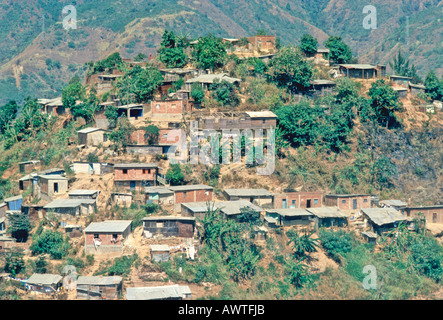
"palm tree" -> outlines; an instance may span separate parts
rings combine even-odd
[[[313,239],[312,236],[314,232],[309,233],[305,231],[304,235],[300,235],[297,231],[293,230],[289,230],[287,233],[289,240],[287,244],[293,243],[294,255],[298,258],[307,257],[307,253],[316,252],[318,245],[318,239]]]

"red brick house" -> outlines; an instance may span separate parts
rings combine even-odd
[[[181,210],[181,203],[213,201],[213,187],[205,185],[184,185],[182,186],[174,186],[168,187],[174,194],[174,210],[177,212]]]
[[[249,37],[247,38],[250,44],[250,48],[253,50],[262,51],[271,51],[275,50],[275,36],[271,35],[257,35],[255,36]]]
[[[274,195],[274,209],[299,208],[310,208],[321,207],[323,203],[322,199],[323,197],[322,192],[286,192],[288,193]]]
[[[123,244],[131,232],[132,220],[110,220],[112,221],[93,222],[84,229],[85,247],[85,254],[113,253],[114,252],[121,253],[123,249]]]
[[[433,206],[413,207],[408,207],[401,209],[400,210],[402,214],[408,217],[419,217],[418,213],[423,213],[427,223],[443,223],[443,205],[431,205]]]
[[[158,168],[157,164],[149,163],[130,163],[126,164],[114,164],[114,186],[119,190],[140,190],[145,187],[149,186],[156,185],[157,176]]]
[[[371,208],[371,196],[363,194],[330,194],[325,196],[325,206],[336,206],[342,210],[357,210],[365,208]]]
[[[151,113],[153,119],[167,119],[173,116],[181,118],[184,112],[191,111],[191,105],[185,100],[155,100],[151,102]]]

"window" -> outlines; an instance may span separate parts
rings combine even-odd
[[[296,205],[296,200],[292,200],[292,205]]]
[[[94,235],[94,239],[99,239],[99,234],[95,233]]]
[[[151,169],[148,169],[147,172],[149,174],[151,174]]]
[[[366,203],[369,201],[366,199],[364,199],[363,202]]]
[[[171,107],[172,108],[176,109],[174,108],[176,108],[176,104],[172,104]]]
[[[160,104],[156,104],[156,109],[160,109]]]
[[[164,133],[163,135],[163,139],[164,137],[166,140],[167,136],[167,133]]]
[[[209,196],[209,191],[205,191],[205,195],[208,196]]]
[[[151,169],[143,169],[143,174],[150,174],[151,173]]]
[[[346,202],[346,200],[342,200],[342,204],[345,204]]]
[[[127,174],[128,172],[128,170],[126,169],[121,170],[123,171],[123,174]]]
[[[113,241],[117,241],[118,237],[118,234],[112,234],[112,239]]]
[[[147,173],[147,169],[143,169],[143,174],[146,174]]]
[[[318,199],[314,199],[314,204],[318,204]]]
[[[162,222],[157,222],[156,225],[157,228],[163,228],[164,227],[164,223]]]
[[[188,197],[187,196],[187,192],[186,191],[184,192],[183,193],[184,198]]]

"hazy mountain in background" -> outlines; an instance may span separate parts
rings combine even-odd
[[[185,0],[180,1],[172,0],[143,1],[139,0],[114,1],[108,0],[59,1],[54,5],[54,0],[0,0],[0,103],[12,99],[21,100],[28,95],[35,97],[53,97],[60,94],[60,90],[73,75],[83,75],[85,62],[100,59],[115,51],[119,51],[123,57],[132,58],[140,52],[153,56],[165,28],[196,38],[209,33],[225,37],[240,37],[254,34],[261,29],[280,38],[283,44],[296,44],[303,33],[309,33],[318,38],[321,44],[330,35],[341,35],[352,49],[354,56],[358,56],[359,62],[387,64],[400,49],[416,66],[423,78],[429,70],[434,69],[440,77],[443,73],[442,18],[443,1],[433,0],[372,0],[370,4],[377,8],[377,29],[369,30],[363,28],[363,8],[369,4],[367,0],[214,0],[199,1]],[[70,3],[77,9],[77,29],[66,31],[62,25],[62,8]]]

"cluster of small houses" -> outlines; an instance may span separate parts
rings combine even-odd
[[[72,163],[71,168],[74,173],[86,173],[93,175],[114,174],[114,188],[109,203],[129,207],[134,201],[142,204],[157,203],[173,215],[150,216],[143,219],[143,234],[146,238],[179,237],[194,241],[197,232],[196,225],[208,209],[208,204],[227,219],[236,219],[245,207],[260,214],[264,225],[255,229],[257,239],[265,239],[270,229],[290,226],[314,229],[321,227],[345,227],[353,224],[368,241],[376,241],[377,236],[395,227],[401,222],[409,222],[421,212],[429,223],[443,223],[443,206],[413,207],[399,200],[375,201],[371,195],[361,194],[324,194],[320,192],[297,192],[273,193],[264,189],[224,189],[222,194],[214,195],[214,189],[207,185],[192,185],[168,186],[163,169],[155,163],[93,163],[77,161]],[[181,137],[176,135],[171,139],[169,133],[186,120],[197,119],[199,129],[265,129],[277,126],[277,116],[270,111],[222,112],[208,113],[190,98],[191,85],[198,83],[206,91],[213,82],[225,80],[239,87],[241,79],[233,78],[224,73],[213,74],[203,70],[191,69],[162,69],[163,82],[151,103],[123,105],[115,95],[110,95],[110,101],[102,103],[102,110],[97,112],[95,127],[78,130],[78,145],[86,148],[99,146],[108,140],[109,121],[105,115],[106,106],[117,106],[119,116],[125,115],[137,128],[131,135],[132,144],[127,147],[128,153],[141,154],[166,154]],[[25,213],[32,219],[44,219],[48,213],[57,215],[61,220],[60,224],[71,237],[84,236],[84,254],[122,253],[127,239],[131,232],[132,220],[118,220],[93,222],[86,226],[74,222],[95,212],[101,190],[71,190],[64,169],[54,168],[40,171],[40,160],[19,162],[19,170],[23,175],[19,180],[19,189],[23,191],[30,190],[33,198],[41,199],[45,204],[24,203],[21,195],[7,198],[0,205],[0,251],[22,246],[6,234],[9,214]],[[121,296],[123,279],[117,276],[107,277],[81,276],[75,281],[78,298],[97,299],[114,299]],[[272,58],[276,53],[274,36],[256,36],[248,38],[248,45],[239,45],[239,39],[223,39],[232,44],[230,51],[242,58],[254,56],[266,61]],[[189,287],[177,285],[155,287],[126,288],[126,299],[131,300],[170,299],[188,299],[192,296]],[[363,79],[385,77],[386,67],[360,64],[343,64],[330,69],[333,77],[344,76]],[[52,294],[64,285],[62,276],[51,274],[35,274],[25,281],[26,287],[32,292]],[[91,76],[99,95],[111,90],[116,79],[122,76],[117,70],[110,74],[100,74]],[[69,115],[69,110],[64,107],[61,98],[38,100],[42,112],[52,115]],[[152,261],[164,261],[170,258],[172,248],[165,244],[150,246]],[[328,80],[313,80],[311,93],[320,95],[333,90],[336,82]],[[144,128],[146,119],[160,129],[157,143],[148,142]],[[425,87],[413,85],[407,77],[390,76],[394,84],[405,84],[411,93],[423,92]],[[311,58],[318,64],[329,65],[328,49],[320,49]],[[184,88],[173,93],[169,90],[178,79],[184,79]],[[195,247],[189,244],[186,248],[189,258],[194,259]],[[126,61],[132,66],[143,62]],[[397,89],[401,96],[403,89]],[[135,198],[136,193],[143,196]]]
[[[274,193],[264,189],[225,189],[219,194],[215,194],[213,187],[206,185],[190,185],[170,186],[159,184],[157,178],[159,167],[152,163],[127,163],[123,164],[106,164],[114,173],[115,186],[116,192],[112,193],[111,202],[128,207],[134,199],[134,190],[143,195],[142,204],[157,203],[171,215],[150,215],[144,218],[142,232],[146,239],[169,239],[173,236],[187,240],[186,252],[192,260],[197,251],[192,244],[195,240],[198,232],[196,226],[210,207],[216,210],[227,219],[235,219],[243,212],[244,208],[260,214],[263,225],[255,229],[256,239],[265,240],[272,229],[286,227],[306,228],[314,231],[321,227],[343,227],[354,226],[368,242],[375,242],[378,236],[398,226],[400,222],[411,223],[413,217],[418,217],[421,212],[428,223],[443,223],[443,205],[438,205],[423,207],[412,207],[399,200],[376,201],[376,198],[366,194],[323,194],[323,192],[305,192],[299,191],[279,193]],[[9,216],[18,212],[28,214],[35,219],[42,219],[49,213],[56,214],[61,220],[60,224],[71,237],[84,236],[84,253],[97,255],[110,253],[123,254],[125,243],[132,231],[132,220],[112,220],[93,222],[86,226],[70,223],[94,212],[101,190],[69,190],[69,182],[60,168],[27,174],[32,177],[30,184],[32,192],[51,202],[39,207],[31,204],[24,204],[21,195],[5,199],[0,208],[0,250],[12,248],[19,244],[5,234]],[[76,282],[78,298],[99,299],[113,299],[122,295],[122,278],[116,277],[80,276]],[[189,287],[176,285],[160,287],[126,288],[126,299],[186,299],[190,297]],[[35,274],[25,281],[26,287],[33,292],[53,294],[62,284],[62,276],[50,274]],[[150,244],[150,252],[152,261],[167,261],[171,258],[172,248],[166,244]],[[18,164],[23,172],[38,168],[38,161],[30,161]],[[61,195],[68,193],[69,199],[57,198]]]

